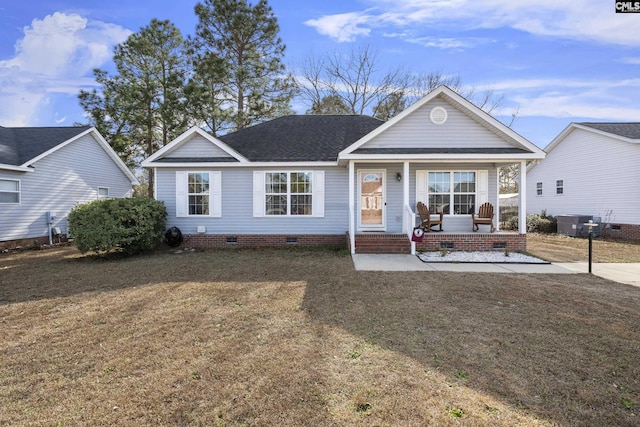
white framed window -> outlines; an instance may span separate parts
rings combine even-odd
[[[98,198],[108,198],[109,196],[109,188],[107,187],[98,187]]]
[[[324,216],[324,171],[254,171],[254,217],[266,216],[271,217],[320,217]]]
[[[537,182],[536,185],[536,194],[539,196],[543,195],[543,183],[541,182]]]
[[[564,192],[564,184],[563,180],[557,180],[556,183],[556,194],[558,195],[562,195]]]
[[[0,204],[20,204],[20,180],[4,179],[0,179]]]
[[[417,171],[416,200],[427,203],[432,213],[442,213],[448,215],[467,215],[475,212],[475,208],[488,200],[488,171],[459,171]]]
[[[222,208],[221,187],[221,171],[176,171],[176,217],[188,217],[192,216],[203,217],[221,217]]]

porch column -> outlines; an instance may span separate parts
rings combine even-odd
[[[350,160],[349,162],[348,175],[349,197],[349,233],[351,254],[355,254],[355,206],[354,208],[355,200],[355,178],[354,161]]]
[[[409,205],[409,193],[410,189],[409,184],[410,180],[409,179],[409,162],[405,161],[403,165],[403,204],[402,208],[403,216],[403,229],[406,233],[409,224],[406,224],[407,216],[405,213],[406,206]],[[410,226],[413,227],[413,224]]]
[[[526,234],[527,230],[526,219],[526,161],[521,161],[519,169],[519,234]]]

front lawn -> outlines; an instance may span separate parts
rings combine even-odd
[[[306,250],[232,250],[176,254],[166,250],[137,258],[108,260],[81,256],[71,247],[0,255],[0,425],[23,426],[148,426],[397,426],[454,425],[529,426],[534,425],[633,426],[640,421],[640,288],[622,285],[589,275],[524,275],[415,272],[355,272],[350,257],[337,252]]]
[[[540,234],[532,233],[527,235],[527,252],[551,262],[575,262],[588,260],[588,238],[581,238],[571,237],[555,234]],[[636,263],[640,262],[640,241],[628,241],[598,238],[594,238],[592,242],[593,246],[593,262],[600,263]]]

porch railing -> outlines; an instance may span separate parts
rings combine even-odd
[[[413,228],[415,227],[416,219],[416,215],[408,203],[407,205],[406,203],[404,211],[404,219],[403,223],[405,227],[405,230],[407,237],[411,243],[411,254],[415,256],[416,250],[416,243],[412,240]]]

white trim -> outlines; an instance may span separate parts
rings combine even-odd
[[[519,214],[519,234],[527,234],[526,215],[526,192],[527,194],[526,187],[526,161],[521,161],[519,169]]]
[[[98,199],[109,198],[110,191],[109,187],[103,186],[98,186],[97,189],[97,197]],[[106,189],[107,191],[107,195],[101,195],[100,192],[101,189]]]
[[[30,167],[20,166],[11,165],[5,164],[0,164],[0,170],[3,170],[19,172],[34,172],[34,169]]]
[[[18,194],[18,202],[0,202],[0,205],[21,205],[22,199],[22,188],[21,181],[20,179],[8,178],[0,178],[0,181],[12,181],[17,183],[18,185],[18,190],[16,191],[1,191],[4,193]]]
[[[127,177],[130,181],[132,185],[136,185],[140,183],[135,176],[118,155],[97,130],[94,126],[59,144],[47,151],[33,158],[22,165],[24,167],[31,166],[38,161],[83,137],[91,133],[93,137],[118,167]]]
[[[381,231],[385,232],[387,228],[386,219],[386,203],[387,169],[358,169],[356,174],[357,182],[357,211],[358,215],[357,222],[358,231]],[[380,202],[381,206],[381,225],[365,225],[361,223],[362,201],[361,174],[367,174],[373,174],[380,173],[382,176],[382,182],[381,189],[382,193]]]
[[[356,254],[355,239],[355,172],[354,167],[355,165],[353,161],[349,161],[348,166],[348,183],[349,203],[348,201],[349,209],[349,234],[350,242],[351,254]]]
[[[194,126],[157,151],[142,162],[142,167],[161,167],[167,163],[156,164],[152,163],[156,160],[163,157],[181,146],[185,143],[195,134],[202,136],[205,139],[237,160],[241,163],[248,163],[249,160],[220,140],[214,137],[202,129],[196,126]],[[198,167],[191,164],[184,164],[183,162],[182,167]],[[203,167],[211,165],[200,163],[199,166]]]
[[[253,217],[278,218],[319,218],[324,217],[325,211],[325,172],[320,170],[282,169],[274,170],[253,171]],[[273,173],[279,174],[282,173],[287,173],[287,213],[283,215],[270,215],[266,213],[266,174]],[[311,215],[306,215],[302,214],[296,215],[291,214],[291,203],[290,178],[292,173],[305,174],[311,174],[311,181],[311,199]]]
[[[338,159],[349,159],[353,152],[400,121],[427,103],[440,95],[444,95],[454,102],[458,104],[476,117],[481,124],[484,123],[488,129],[492,127],[510,138],[514,144],[523,147],[531,152],[530,154],[518,156],[515,158],[544,158],[544,152],[539,148],[514,131],[449,88],[445,86],[440,86],[385,123],[375,129],[339,153]],[[361,157],[364,159],[374,159],[377,157]],[[396,157],[384,156],[387,158],[398,158]],[[447,98],[445,101],[451,104]],[[453,156],[449,155],[447,157],[451,158]],[[493,158],[503,158],[498,156]]]
[[[511,153],[499,154],[455,154],[437,153],[435,154],[371,154],[367,155],[363,154],[346,154],[340,156],[340,160],[356,160],[376,162],[395,162],[408,160],[413,162],[420,161],[444,160],[455,161],[473,161],[492,162],[501,161],[506,163],[510,161],[517,162],[524,160],[544,159],[545,155],[544,153],[515,154]]]
[[[258,167],[281,168],[315,168],[334,167],[339,166],[338,162],[330,162],[326,161],[320,162],[313,162],[309,161],[305,162],[250,162],[246,163],[236,162],[216,162],[218,163],[203,162],[181,163],[177,162],[173,163],[165,162],[160,163],[144,161],[142,167],[153,168],[213,168],[254,168]]]
[[[448,194],[450,198],[449,205],[449,214],[443,214],[447,217],[457,217],[467,215],[462,213],[456,214],[453,209],[455,194],[473,194],[468,192],[459,193],[455,193],[453,183],[455,173],[474,173],[475,175],[474,207],[474,212],[477,212],[478,207],[483,203],[489,201],[489,191],[488,180],[489,170],[477,169],[464,170],[457,168],[456,169],[416,170],[416,204],[422,202],[428,205],[430,209],[432,208],[429,202],[429,192],[428,175],[430,172],[439,173],[449,173],[450,189],[449,193],[433,193],[436,194]]]
[[[221,171],[201,170],[193,170],[191,171],[175,171],[175,181],[176,185],[175,189],[176,197],[176,217],[192,218],[213,217],[222,217],[222,198]],[[203,174],[206,173],[209,175],[209,214],[203,215],[189,214],[189,205],[188,178],[189,174]]]

